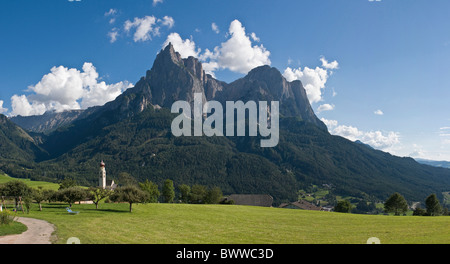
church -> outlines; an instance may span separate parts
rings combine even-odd
[[[100,164],[99,179],[99,187],[103,189],[114,190],[117,186],[117,184],[115,184],[114,180],[107,180],[106,177],[106,171],[105,164],[102,160]]]

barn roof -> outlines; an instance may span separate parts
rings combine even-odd
[[[226,200],[233,200],[235,205],[245,205],[260,206],[271,207],[273,202],[273,197],[267,194],[233,194],[229,196],[228,196]]]

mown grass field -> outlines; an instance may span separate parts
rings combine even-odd
[[[101,203],[98,210],[91,204],[73,205],[71,210],[81,212],[76,215],[68,214],[66,210],[67,204],[59,203],[43,204],[43,211],[38,211],[38,205],[34,203],[29,214],[18,212],[16,216],[29,217],[47,220],[56,226],[57,243],[65,243],[69,237],[77,237],[84,244],[208,244],[365,244],[370,237],[378,237],[383,244],[450,244],[450,216],[431,217],[403,216],[365,215],[261,207],[230,205],[204,205],[182,204],[133,204],[133,213],[129,213],[129,204]],[[41,186],[52,189],[58,189],[59,184],[23,180],[31,187]],[[0,175],[0,184],[14,179],[5,175]]]
[[[72,210],[81,212],[76,215],[71,215],[66,212],[64,204],[45,204],[42,212],[37,211],[37,205],[27,216],[46,220],[56,225],[57,229],[58,243],[65,243],[69,237],[78,237],[83,244],[124,244],[195,244],[200,243],[241,244],[365,244],[370,237],[378,237],[383,244],[450,244],[450,216],[433,217],[365,215],[310,211],[291,209],[270,208],[230,205],[154,204],[133,204],[133,213],[128,212],[128,204],[101,204],[99,210],[95,210],[95,205],[73,205]]]

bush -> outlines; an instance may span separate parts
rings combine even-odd
[[[350,213],[352,209],[352,206],[349,200],[343,200],[338,202],[334,209],[336,211],[334,212]]]
[[[0,211],[0,225],[7,225],[11,223],[15,220],[15,216],[10,213],[11,212],[6,211],[2,211],[1,213]]]
[[[418,207],[418,208],[415,209],[413,213],[413,216],[426,216],[427,214],[426,210]]]

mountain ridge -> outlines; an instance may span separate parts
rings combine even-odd
[[[287,82],[277,69],[266,65],[254,68],[245,76],[230,83],[222,82],[205,73],[200,62],[194,56],[183,59],[170,43],[158,54],[152,67],[133,87],[126,90],[114,100],[103,105],[86,109],[75,120],[42,137],[39,147],[49,153],[47,157],[36,158],[31,170],[21,171],[19,166],[9,173],[57,178],[72,177],[88,185],[97,184],[98,161],[104,160],[108,167],[108,175],[115,179],[120,172],[127,172],[140,181],[148,179],[160,183],[168,177],[178,184],[202,184],[221,187],[226,193],[267,193],[272,195],[277,202],[296,199],[296,191],[311,185],[333,184],[335,194],[384,199],[393,192],[400,192],[408,199],[422,200],[433,191],[437,193],[450,190],[450,170],[421,165],[412,159],[397,157],[329,133],[324,123],[318,119],[310,105],[301,81]],[[196,92],[203,92],[203,100],[216,100],[222,103],[227,100],[280,101],[280,142],[275,148],[259,148],[259,137],[176,137],[171,134],[170,125],[175,115],[169,112],[171,104],[179,99],[192,103]]]

